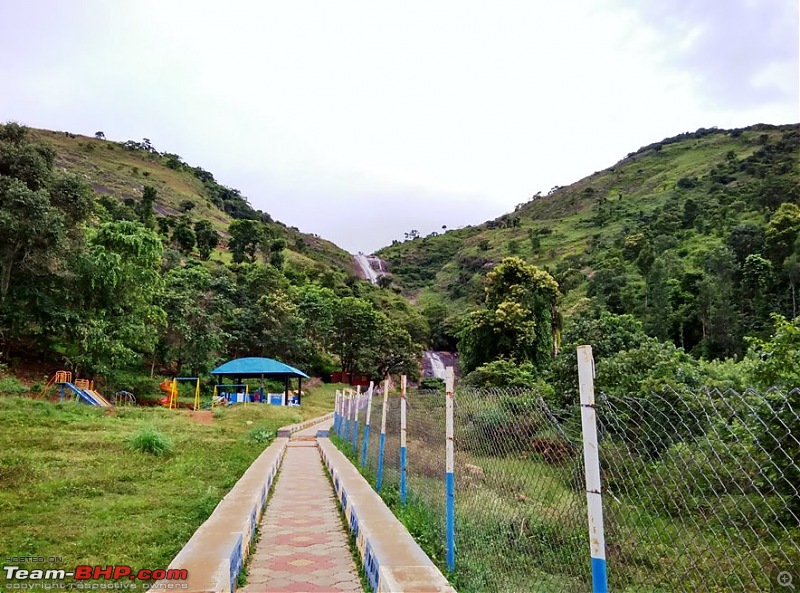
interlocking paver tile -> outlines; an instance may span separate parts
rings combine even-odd
[[[330,485],[317,448],[309,446],[287,448],[277,483],[261,522],[258,541],[249,565],[248,585],[241,589],[242,593],[273,593],[286,592],[325,593],[342,592],[349,593],[362,592],[362,586],[348,544],[348,536],[342,527],[338,512],[338,502]]]

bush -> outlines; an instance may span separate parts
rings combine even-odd
[[[14,377],[0,377],[0,395],[5,395],[16,396],[28,393],[29,392],[29,388],[23,384],[17,379]]]
[[[478,367],[464,378],[464,383],[469,386],[478,388],[497,387],[514,387],[529,388],[536,384],[535,376],[536,370],[531,362],[518,363],[507,359],[499,359]]]
[[[445,388],[445,383],[442,379],[433,377],[429,377],[421,380],[418,387],[420,390],[443,391]]]
[[[159,385],[159,380],[146,375],[130,372],[121,371],[109,373],[108,375],[99,387],[105,392],[111,393],[122,390],[131,392],[138,398],[156,397],[155,396],[161,397],[161,393]]]
[[[253,428],[249,434],[249,438],[255,442],[259,444],[267,444],[271,442],[275,437],[275,432],[264,428]]]
[[[129,441],[129,445],[132,450],[137,452],[149,454],[158,457],[167,455],[172,452],[173,446],[170,439],[158,431],[153,428],[144,428],[133,435]]]

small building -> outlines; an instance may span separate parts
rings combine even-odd
[[[297,369],[273,359],[257,357],[248,357],[231,360],[211,371],[211,375],[217,376],[219,385],[224,384],[224,377],[234,378],[236,384],[241,384],[243,379],[251,378],[257,378],[261,380],[262,393],[264,379],[284,380],[283,406],[289,405],[290,380],[294,378],[298,379],[297,404],[301,404],[302,378],[309,378],[309,376]]]

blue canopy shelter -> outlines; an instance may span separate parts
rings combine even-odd
[[[241,383],[243,378],[261,378],[263,387],[263,378],[274,379],[283,379],[285,387],[283,405],[288,405],[289,395],[289,383],[291,378],[298,378],[298,404],[300,404],[302,379],[310,377],[298,369],[272,359],[257,357],[248,357],[231,360],[211,371],[211,375],[217,376],[219,385],[223,383],[223,377],[233,377],[237,383]]]

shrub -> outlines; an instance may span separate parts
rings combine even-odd
[[[249,433],[249,438],[255,442],[259,444],[266,444],[271,442],[275,437],[275,432],[264,428],[253,428]]]
[[[149,454],[158,457],[170,454],[173,448],[171,440],[160,432],[153,428],[143,428],[132,436],[129,441],[129,445],[132,450],[137,452]]]
[[[445,389],[445,383],[442,379],[434,377],[429,377],[421,380],[418,387],[421,390],[441,391]]]
[[[478,367],[464,378],[464,383],[469,386],[478,388],[495,387],[531,387],[536,381],[534,377],[535,369],[531,362],[519,363],[506,359],[499,359]]]
[[[29,388],[27,387],[14,377],[0,377],[0,395],[5,395],[18,396],[29,392]]]

